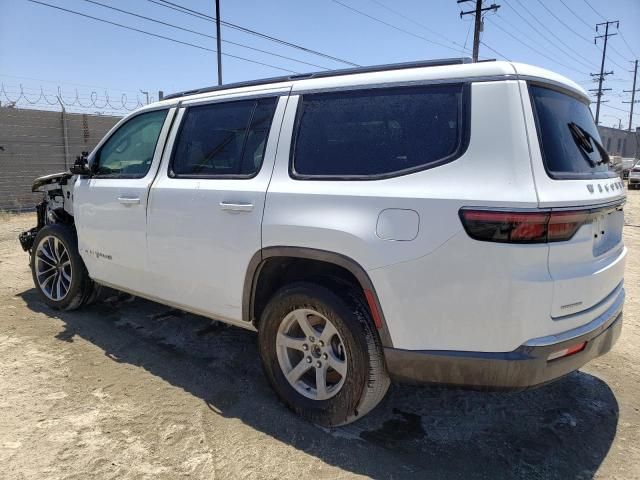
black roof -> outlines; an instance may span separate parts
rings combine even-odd
[[[473,61],[468,57],[462,57],[460,58],[450,58],[419,61],[379,65],[332,70],[267,78],[233,83],[220,86],[214,86],[174,93],[164,97],[164,99],[169,99],[198,94],[236,88],[283,82],[302,79],[331,77],[338,76],[361,73],[369,73],[382,71],[397,70],[424,67],[443,66],[470,63]]]

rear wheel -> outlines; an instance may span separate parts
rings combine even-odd
[[[389,379],[385,368],[381,345],[364,303],[359,301],[354,291],[341,297],[326,288],[313,284],[301,282],[284,287],[276,293],[265,308],[260,323],[259,336],[260,352],[265,372],[273,388],[286,405],[299,415],[315,423],[326,426],[336,426],[352,422],[373,409],[383,398],[389,386]]]
[[[78,252],[77,243],[74,232],[68,227],[58,224],[52,224],[44,227],[39,231],[34,241],[31,258],[31,267],[34,283],[42,298],[49,306],[62,310],[71,310],[79,308],[91,295],[93,288],[93,283],[89,278],[84,264]]]

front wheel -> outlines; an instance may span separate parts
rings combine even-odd
[[[264,310],[259,327],[259,343],[261,358],[266,375],[277,394],[290,409],[310,421],[325,426],[336,426],[352,422],[369,412],[382,400],[390,383],[385,367],[381,344],[366,307],[355,291],[339,296],[321,286],[304,282],[298,282],[284,287],[274,295]]]
[[[44,227],[39,231],[34,241],[31,258],[31,267],[34,284],[45,303],[58,310],[71,310],[79,308],[90,296],[93,290],[93,284],[89,278],[86,268],[78,252],[76,236],[70,228],[60,224],[52,224]]]

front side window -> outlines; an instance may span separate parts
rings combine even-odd
[[[101,177],[124,178],[143,178],[149,170],[153,159],[158,139],[167,114],[167,110],[158,110],[137,115],[126,122],[110,137],[100,149],[96,157],[93,169],[95,175]]]
[[[262,164],[269,131],[275,110],[277,97],[210,104],[190,107],[185,114],[181,129],[176,140],[169,174],[174,177],[235,177],[246,178],[257,174]]]
[[[464,86],[460,84],[411,87],[384,88],[369,90],[305,94],[300,101],[292,152],[292,176],[299,178],[319,177],[332,178],[376,178],[406,173],[439,165],[457,157],[463,149],[464,131],[468,126],[463,106]]]
[[[609,159],[596,126],[587,101],[550,88],[532,84],[529,88],[535,113],[539,141],[545,167],[550,177],[555,179],[572,178],[608,178],[616,174],[609,171]]]

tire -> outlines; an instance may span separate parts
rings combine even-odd
[[[91,297],[94,290],[94,286],[88,275],[85,265],[78,252],[76,235],[74,229],[61,224],[51,224],[40,229],[33,243],[30,263],[34,284],[44,302],[51,307],[58,310],[72,310],[80,308]],[[61,285],[58,291],[57,285]],[[51,270],[55,271],[51,275]]]
[[[297,282],[286,286],[276,292],[263,311],[259,326],[259,349],[264,371],[271,385],[281,400],[294,412],[313,423],[328,427],[343,425],[353,422],[373,409],[384,397],[391,383],[386,370],[381,343],[365,304],[353,290],[340,296],[323,286],[306,282]],[[303,318],[315,331],[312,338],[305,333],[296,318]],[[288,381],[286,374],[295,379],[298,368],[306,369],[298,381]],[[325,388],[318,388],[319,377],[326,378]],[[287,346],[283,347],[281,339],[284,333]],[[327,331],[328,321],[333,328]],[[323,345],[322,338],[329,339]],[[296,347],[288,347],[292,341]],[[347,373],[341,374],[337,371],[342,370]],[[328,332],[334,332],[330,338]]]

